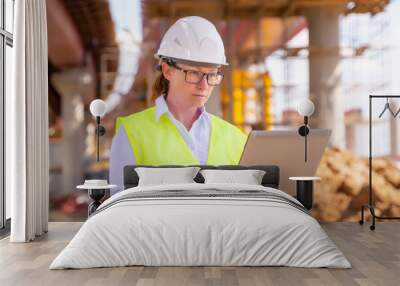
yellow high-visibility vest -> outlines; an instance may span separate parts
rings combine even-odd
[[[182,137],[176,126],[171,122],[167,114],[163,114],[157,123],[155,112],[155,107],[151,107],[139,112],[123,117],[118,117],[116,123],[116,133],[120,129],[120,125],[122,124],[129,140],[136,159],[136,164],[145,165],[166,165],[170,164],[185,165],[195,165],[200,163]],[[240,129],[233,125],[216,116],[211,115],[211,130],[207,162],[208,165],[238,165],[247,137]]]

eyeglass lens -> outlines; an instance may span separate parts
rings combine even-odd
[[[217,85],[221,83],[223,76],[222,74],[218,73],[213,73],[207,74],[200,72],[196,71],[192,71],[188,70],[187,72],[186,70],[186,76],[185,80],[189,83],[197,84],[198,83],[202,80],[205,75],[206,75],[208,84],[211,85]]]

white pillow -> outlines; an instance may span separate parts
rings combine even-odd
[[[264,176],[266,172],[262,170],[228,170],[208,169],[199,171],[205,179],[205,183],[227,183],[244,184],[257,185],[261,185]]]
[[[200,169],[199,167],[182,167],[172,168],[174,167],[156,168],[138,167],[134,169],[138,175],[139,179],[138,186],[153,185],[173,184],[190,183],[197,183],[193,180],[197,174]]]

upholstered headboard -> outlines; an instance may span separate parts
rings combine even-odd
[[[205,165],[190,165],[192,166],[196,166],[202,169],[216,169],[235,170],[239,170],[254,169],[267,171],[262,180],[262,185],[268,187],[279,188],[279,167],[274,165],[256,165],[252,166],[230,165],[221,165],[217,166]],[[135,187],[138,185],[139,178],[135,170],[136,167],[186,167],[181,165],[170,165],[156,166],[134,165],[128,165],[124,167],[124,189]],[[198,173],[194,180],[198,183],[204,183],[204,179],[200,173]]]

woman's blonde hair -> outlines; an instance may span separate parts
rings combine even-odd
[[[164,59],[162,59],[157,66],[156,70],[157,70],[159,74],[157,76],[155,81],[154,82],[152,92],[152,101],[153,101],[159,96],[162,94],[165,95],[165,99],[167,97],[169,89],[169,80],[166,79],[163,74],[162,69],[162,63],[165,62],[169,62]]]
[[[156,79],[153,85],[152,94],[152,98],[153,102],[159,95],[164,94],[166,98],[169,90],[169,82],[164,76],[161,70],[159,74],[158,74]]]

